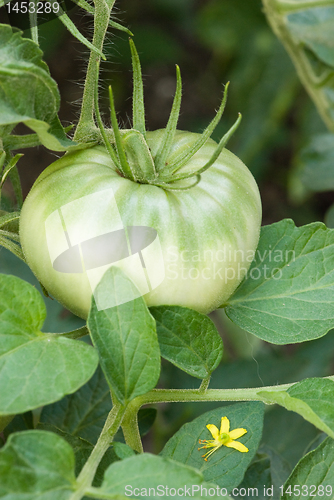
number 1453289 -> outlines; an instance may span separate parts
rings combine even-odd
[[[332,498],[333,492],[333,488],[330,484],[326,486],[322,485],[317,486],[313,485],[295,485],[292,487],[291,485],[287,487],[281,486],[280,487],[281,496],[286,495],[294,497],[328,497]]]
[[[48,14],[53,13],[57,14],[60,10],[60,6],[57,1],[53,2],[35,2],[22,1],[18,2],[7,2],[6,6],[8,13],[19,13],[23,14],[28,13],[43,13]]]

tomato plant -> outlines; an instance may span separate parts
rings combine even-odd
[[[46,5],[90,52],[79,118],[74,127],[64,128],[58,116],[61,95],[42,56],[37,13],[29,2],[30,40],[8,25],[0,25],[0,188],[10,185],[17,205],[1,199],[0,244],[9,251],[0,253],[0,347],[0,498],[67,500],[181,496],[241,498],[260,496],[282,500],[294,490],[295,496],[332,498],[334,483],[334,378],[331,374],[334,318],[334,231],[317,221],[298,228],[290,218],[261,227],[261,202],[258,186],[244,162],[225,147],[240,125],[241,115],[217,143],[212,139],[226,107],[228,83],[216,114],[201,134],[180,129],[180,116],[182,85],[180,70],[176,65],[176,90],[165,129],[146,130],[142,70],[132,33],[114,20],[114,0],[77,1],[78,7],[94,16],[94,38],[88,41],[58,2]],[[323,34],[332,32],[326,21],[334,16],[331,0],[300,1],[262,0],[268,20],[285,45],[324,122],[332,128],[333,57]],[[109,56],[105,36],[109,27],[129,34],[133,85],[131,128],[120,128],[116,115],[112,84],[109,88],[110,127],[101,119],[100,66]],[[62,155],[39,175],[24,200],[18,168],[22,154],[13,152],[43,146]],[[263,146],[274,129],[263,115],[264,105],[258,97],[248,131],[248,158]],[[275,100],[265,112],[280,118],[296,87],[276,82],[280,72],[275,67]],[[217,51],[214,60],[219,62],[216,21],[225,18],[226,4],[210,0],[212,20],[204,37]],[[326,158],[331,158],[331,132],[313,142],[326,145]],[[167,2],[166,9],[187,9],[191,2]],[[254,4],[233,0],[233,9],[255,9]],[[298,176],[295,171],[293,189],[304,197]],[[255,44],[257,52],[267,50],[265,36]],[[319,164],[309,145],[310,169]],[[239,73],[248,85],[254,74],[248,71]],[[325,161],[323,157],[318,186],[326,185],[323,176]],[[201,402],[205,412],[194,410],[194,403]],[[206,6],[199,6],[205,27]],[[248,37],[241,51],[252,50]],[[314,172],[309,172],[308,185],[314,183]],[[9,11],[20,11],[18,1]],[[141,439],[150,430],[150,440]]]

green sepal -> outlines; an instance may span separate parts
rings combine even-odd
[[[157,171],[162,170],[166,166],[166,162],[171,149],[172,144],[175,134],[179,116],[181,103],[182,93],[182,82],[181,78],[180,69],[178,65],[176,65],[176,72],[177,82],[176,91],[173,102],[172,108],[168,122],[165,131],[163,138],[158,151],[154,159]]]
[[[229,81],[225,86],[223,98],[220,106],[216,115],[205,130],[197,141],[187,150],[175,158],[175,160],[164,169],[162,177],[169,178],[171,174],[173,174],[178,171],[181,167],[191,159],[195,154],[205,143],[209,139],[220,120],[224,111],[227,99],[227,94],[229,83]]]
[[[13,159],[15,163],[11,165],[8,171],[8,176],[13,187],[15,196],[16,198],[18,207],[21,208],[23,203],[23,197],[21,183],[16,163],[18,160],[22,155],[16,155]]]
[[[0,228],[2,228],[6,226],[6,229],[11,230],[10,227],[11,227],[10,224],[15,222],[19,220],[20,214],[19,212],[13,212],[7,213],[9,212],[0,211]],[[14,231],[17,232],[19,231]]]
[[[120,131],[117,120],[114,102],[113,95],[112,87],[109,85],[109,92],[110,110],[111,120],[114,136],[121,170],[128,179],[134,180],[134,176],[132,171],[127,161],[122,142]]]
[[[95,114],[99,129],[105,146],[108,152],[110,157],[116,166],[119,171],[125,176],[125,172],[123,171],[115,150],[114,149],[107,136],[105,128],[104,128],[99,109],[98,94],[98,87],[99,71],[99,67],[97,70],[97,77],[95,89],[95,98],[94,96],[95,104]]]
[[[18,234],[13,232],[0,229],[0,236],[2,237],[9,238],[18,243],[19,243],[20,239],[19,235]]]
[[[187,190],[195,186],[199,183],[201,179],[201,178],[200,174],[196,176],[189,177],[181,180],[177,180],[174,182],[166,182],[158,180],[154,182],[154,185],[163,188],[161,189],[172,190]]]
[[[144,137],[146,136],[145,117],[144,100],[142,75],[140,62],[139,57],[134,43],[131,38],[129,41],[130,45],[133,73],[133,98],[132,102],[133,106],[133,128],[137,130],[142,133]]]
[[[127,161],[135,178],[134,180],[141,182],[153,180],[157,177],[154,162],[148,146],[143,135],[137,130],[131,129],[122,135],[122,142],[124,150],[126,154]]]
[[[241,121],[242,116],[239,112],[239,116],[234,124],[229,130],[222,138],[210,159],[204,166],[197,170],[185,172],[175,176],[171,175],[168,182],[173,182],[178,181],[192,177],[196,175],[199,176],[211,167],[218,158],[224,148],[238,127]]]
[[[25,258],[21,249],[19,245],[15,243],[8,238],[0,234],[0,245],[8,250],[23,261],[24,262],[25,262]]]
[[[0,189],[1,189],[6,179],[9,174],[11,169],[14,168],[19,159],[24,155],[22,154],[18,154],[14,156],[16,157],[11,158],[10,160],[5,167],[2,173],[1,179],[0,182]],[[1,158],[2,161],[3,157],[3,155]]]

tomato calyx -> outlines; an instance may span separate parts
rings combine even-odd
[[[200,182],[202,173],[212,166],[219,156],[225,146],[240,124],[241,118],[240,112],[235,123],[221,139],[209,160],[199,168],[189,167],[189,162],[193,157],[205,144],[210,138],[221,118],[226,105],[229,82],[225,85],[223,98],[215,116],[202,134],[194,134],[195,139],[192,145],[185,150],[175,151],[171,154],[174,138],[177,131],[177,125],[180,111],[182,88],[182,82],[179,68],[176,64],[176,90],[169,119],[160,142],[157,152],[153,156],[148,143],[148,133],[145,127],[145,115],[143,93],[143,84],[141,68],[139,57],[133,41],[130,39],[133,75],[133,129],[119,130],[111,85],[109,89],[110,111],[113,136],[112,141],[105,131],[99,112],[97,84],[95,95],[95,112],[96,118],[104,144],[120,175],[140,184],[151,184],[166,189],[189,189]]]

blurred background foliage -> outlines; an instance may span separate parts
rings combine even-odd
[[[114,18],[131,29],[141,60],[144,77],[147,127],[151,130],[165,127],[169,114],[175,89],[175,64],[180,65],[183,82],[183,98],[178,128],[198,132],[202,131],[213,117],[222,97],[224,83],[231,81],[227,106],[222,121],[212,136],[217,141],[232,124],[240,111],[244,118],[228,148],[245,162],[258,182],[263,202],[263,224],[270,224],[285,218],[292,218],[298,226],[323,219],[334,201],[334,184],[320,179],[314,171],[319,168],[327,172],[327,167],[334,159],[332,139],[300,81],[289,57],[267,23],[260,0],[117,0]],[[277,347],[261,342],[232,324],[221,311],[212,315],[223,337],[225,348],[224,360],[213,376],[211,388],[230,388],[258,386],[296,381],[308,377],[328,375],[334,371],[334,336],[332,331],[324,338],[301,345]],[[76,121],[78,117],[87,51],[70,35],[59,20],[40,25],[40,39],[51,74],[58,83],[62,99],[60,118],[65,126]],[[130,127],[132,82],[130,53],[127,35],[113,32],[108,37],[105,50],[108,60],[102,63],[100,93],[100,103],[105,122],[109,123],[107,89],[111,83],[114,90],[119,119],[123,127]],[[297,415],[274,406],[268,407],[263,440],[286,460],[290,469],[319,436],[316,429]],[[147,435],[146,448],[158,453],[166,440],[186,421],[209,409],[217,407],[217,402],[161,406],[151,432]],[[41,171],[56,158],[42,147],[26,152],[19,165],[25,195]],[[45,330],[66,331],[82,325],[81,321],[62,309],[56,302],[47,298],[49,317]],[[166,387],[197,387],[199,382],[164,361],[160,385]],[[5,250],[0,251],[0,272],[16,274],[39,286],[28,269]],[[92,17],[74,8],[69,14],[84,35],[90,38],[92,34]],[[314,189],[317,182],[322,183],[318,193]],[[7,198],[11,197],[10,186],[6,186]],[[323,134],[321,145],[315,135]]]

